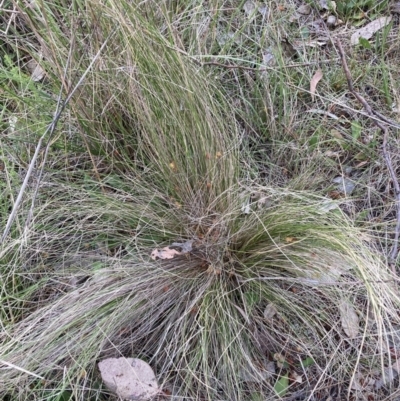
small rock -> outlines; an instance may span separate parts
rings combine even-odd
[[[329,15],[327,19],[327,26],[330,28],[334,28],[336,26],[337,20],[336,16],[332,15]]]
[[[136,400],[146,400],[150,399],[159,393],[159,387],[154,373],[151,367],[145,362],[136,358],[122,358],[110,358],[102,360],[98,364],[102,379],[104,383],[111,391],[116,393],[121,399]]]
[[[302,5],[297,9],[297,13],[304,15],[308,15],[310,14],[312,10],[310,5]]]

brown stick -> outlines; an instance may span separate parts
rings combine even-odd
[[[389,131],[386,125],[390,120],[373,110],[364,97],[357,92],[354,88],[350,71],[347,64],[344,51],[340,40],[336,41],[341,59],[342,65],[347,81],[348,87],[350,91],[362,105],[370,118],[371,118],[374,124],[380,129],[383,134],[383,139],[382,150],[384,158],[392,180],[395,193],[396,209],[397,219],[394,238],[394,241],[392,249],[388,256],[388,262],[392,269],[393,273],[395,273],[395,264],[398,253],[398,249],[400,232],[400,186],[395,173],[387,147]]]

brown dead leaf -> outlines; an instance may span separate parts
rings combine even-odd
[[[323,74],[321,69],[318,69],[312,78],[310,82],[310,91],[313,103],[315,100],[315,93],[318,82],[322,79],[323,75]]]
[[[297,51],[293,45],[287,38],[283,38],[280,43],[284,54],[286,57],[291,58],[297,55]]]
[[[328,149],[325,153],[324,151],[324,156],[332,158],[339,158],[341,154],[341,152],[337,152],[329,150]]]
[[[334,200],[343,198],[344,196],[345,195],[341,192],[337,190],[331,190],[333,191],[329,191],[327,195],[328,195],[329,198]]]
[[[169,247],[165,247],[161,249],[154,249],[151,254],[151,258],[154,260],[158,259],[156,258],[163,259],[171,259],[175,257],[176,255],[180,255],[182,253],[178,251]]]
[[[211,264],[210,264],[207,269],[207,274],[215,276],[221,275],[222,272],[221,269],[218,268]]]
[[[334,138],[342,140],[343,139],[344,139],[343,135],[337,130],[336,129],[332,129],[330,132],[330,133]]]
[[[357,314],[352,304],[348,301],[342,299],[339,304],[339,309],[341,317],[341,323],[344,333],[350,338],[357,338],[359,331],[359,319]]]
[[[274,304],[273,303],[269,303],[264,310],[263,316],[265,317],[263,318],[270,321],[277,313],[277,310]]]
[[[389,24],[391,22],[392,18],[391,16],[387,17],[382,17],[375,20],[371,22],[365,26],[357,30],[351,37],[351,44],[356,46],[359,42],[359,38],[369,39],[378,31],[382,28]]]
[[[310,5],[306,4],[303,4],[298,7],[296,11],[300,14],[303,15],[307,15],[311,14],[312,10]]]
[[[280,353],[277,353],[273,354],[273,359],[279,363],[284,364],[285,360],[285,357]]]
[[[302,375],[298,374],[298,373],[294,371],[290,373],[290,377],[293,382],[300,383],[300,385],[303,381],[303,379]]]
[[[41,81],[45,76],[45,71],[41,66],[35,59],[30,59],[26,65],[28,70],[30,71],[32,80],[35,82]]]

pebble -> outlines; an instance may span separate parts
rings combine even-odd
[[[297,13],[304,15],[309,15],[311,12],[311,6],[309,5],[302,5],[297,9]]]
[[[332,28],[336,26],[337,18],[333,15],[329,15],[327,19],[327,26],[330,28]]]

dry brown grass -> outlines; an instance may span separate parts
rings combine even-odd
[[[235,2],[156,2],[100,4],[93,0],[83,4],[63,2],[20,5],[12,26],[16,41],[7,40],[7,51],[14,57],[1,77],[11,90],[2,93],[6,117],[19,116],[15,132],[6,123],[7,135],[1,147],[4,157],[5,194],[11,198],[5,204],[3,222],[34,150],[35,140],[51,116],[40,112],[55,106],[55,100],[43,93],[57,94],[61,86],[66,94],[76,84],[106,39],[110,40],[63,114],[57,133],[52,139],[42,181],[31,180],[10,235],[1,247],[1,395],[11,399],[112,398],[102,386],[95,362],[109,356],[132,356],[147,360],[173,399],[214,400],[276,400],[277,382],[283,386],[282,399],[317,399],[331,395],[341,399],[385,398],[397,393],[397,381],[387,379],[397,359],[399,297],[396,280],[385,264],[385,242],[374,237],[390,239],[393,216],[390,188],[378,142],[365,142],[365,135],[374,132],[351,99],[345,97],[346,86],[338,63],[325,64],[326,59],[336,60],[335,49],[328,44],[321,50],[310,49],[304,37],[296,59],[290,59],[279,44],[286,34],[297,36],[302,25],[287,23],[297,4],[288,2],[284,10],[272,3],[268,14],[245,15]],[[153,249],[192,239],[193,251],[173,259],[153,261],[150,256]],[[23,65],[42,49],[47,79],[33,85]],[[324,73],[313,108],[326,113],[311,112],[307,85],[319,61]],[[344,196],[330,181],[342,173],[358,183],[352,199]],[[345,302],[359,321],[354,333],[343,328]],[[270,47],[276,64],[257,72],[265,48]],[[367,67],[370,77],[375,65],[350,65],[359,85],[363,84],[360,72]],[[251,66],[254,70],[198,64],[203,61]],[[33,197],[36,203],[30,225],[24,225]],[[350,112],[336,121],[326,116],[339,110]],[[355,121],[365,129],[357,138]],[[28,130],[31,143],[21,146]],[[363,55],[362,48],[353,53],[354,60]],[[397,68],[389,63],[391,75]],[[69,70],[63,72],[69,56]]]

